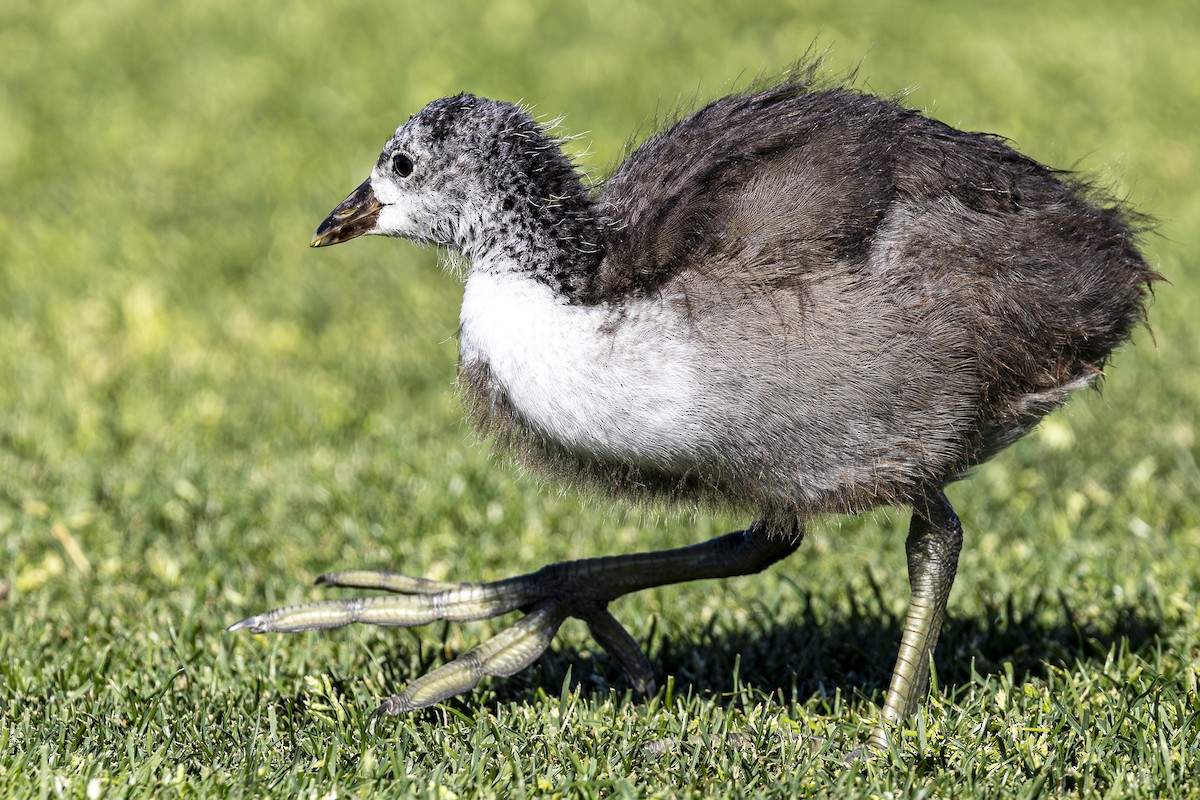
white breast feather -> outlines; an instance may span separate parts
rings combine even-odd
[[[695,406],[696,381],[690,343],[662,317],[660,304],[650,299],[625,304],[619,317],[607,306],[572,306],[545,285],[518,274],[475,269],[467,280],[461,313],[461,353],[465,362],[484,361],[521,418],[539,433],[571,449],[639,464],[666,467],[681,467],[712,447]]]

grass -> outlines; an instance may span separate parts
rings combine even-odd
[[[641,5],[631,4],[329,2],[296,8],[215,0],[166,6],[137,0],[41,5],[13,0],[0,7],[0,582],[0,795],[7,797],[714,796],[1200,797],[1200,521],[1196,434],[1200,226],[1197,19],[1189,2],[889,6],[861,2]],[[502,623],[262,637],[224,634],[224,626],[248,613],[321,595],[311,578],[335,566],[391,567],[439,578],[496,578],[554,560],[695,542],[746,522],[694,513],[623,509],[547,486],[491,460],[470,434],[452,396],[458,287],[428,251],[380,240],[309,252],[310,230],[363,176],[392,128],[429,99],[462,90],[529,102],[585,137],[576,155],[593,174],[604,175],[630,135],[659,117],[785,67],[815,40],[832,67],[960,127],[1002,132],[1039,160],[1087,171],[1160,221],[1145,248],[1167,278],[1151,311],[1152,328],[1117,356],[1104,393],[1079,397],[1026,440],[950,491],[968,532],[930,703],[888,756],[845,765],[877,716],[906,598],[902,513],[817,521],[799,554],[760,577],[658,590],[619,601],[614,610],[647,647],[663,688],[648,702],[631,698],[620,674],[573,623],[537,667],[421,715],[372,723],[378,699]]]

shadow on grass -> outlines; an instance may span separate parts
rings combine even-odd
[[[652,631],[645,645],[659,686],[671,675],[677,694],[728,694],[748,687],[788,703],[832,696],[839,689],[844,697],[862,694],[881,702],[900,640],[902,618],[885,610],[879,595],[851,598],[843,609],[831,609],[826,601],[804,592],[800,598],[801,612],[790,619],[757,618],[751,626],[733,633],[718,633],[709,628]],[[1131,652],[1140,652],[1158,640],[1170,625],[1159,608],[1119,605],[1093,609],[1086,620],[1061,593],[1041,593],[1030,603],[1011,598],[977,616],[949,616],[934,657],[939,681],[947,692],[972,680],[972,671],[986,677],[1011,671],[1014,684],[1045,675],[1049,666],[1071,669],[1079,662],[1103,663],[1112,647],[1123,641]],[[573,687],[589,698],[629,692],[629,683],[614,661],[596,647],[555,644],[533,667],[508,679],[492,679],[482,694],[468,694],[447,702],[468,714],[481,705],[492,708],[507,702],[527,702],[535,689],[556,697],[569,671]],[[383,670],[389,686],[397,690],[422,673],[444,662],[435,627],[421,628],[422,655],[409,650],[412,640],[395,643]],[[567,640],[579,641],[579,635],[569,634]]]
[[[883,610],[877,603],[853,605],[837,615],[821,609],[822,622],[813,611],[817,601],[806,595],[803,599],[804,610],[798,619],[765,621],[761,628],[712,639],[702,633],[696,640],[672,641],[665,637],[651,658],[660,674],[675,676],[676,687],[706,693],[727,693],[746,685],[788,701],[802,702],[840,689],[845,696],[858,692],[881,696],[888,683],[901,636],[902,618]],[[1158,611],[1116,606],[1105,609],[1101,618],[1084,622],[1061,595],[1042,594],[1022,608],[1009,601],[978,616],[949,616],[934,657],[939,683],[948,689],[972,681],[972,671],[984,676],[1011,671],[1014,684],[1045,675],[1048,667],[1072,668],[1079,662],[1103,663],[1114,644],[1124,641],[1134,653],[1155,642],[1168,627]]]

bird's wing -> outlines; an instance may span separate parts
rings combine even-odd
[[[829,262],[856,257],[868,244],[894,194],[894,142],[900,135],[906,118],[913,114],[886,101],[840,89],[809,92],[801,85],[789,83],[751,94],[726,97],[705,107],[642,144],[607,182],[601,194],[601,209],[607,221],[606,259],[596,282],[599,295],[650,292],[685,270],[754,270],[757,274],[729,277],[775,284]]]

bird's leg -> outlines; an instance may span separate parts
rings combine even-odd
[[[440,620],[459,621],[486,619],[517,610],[527,612],[516,623],[452,661],[415,680],[404,691],[387,699],[379,711],[394,715],[423,708],[472,689],[485,676],[508,676],[532,664],[548,647],[562,622],[569,616],[584,619],[597,642],[618,661],[639,693],[654,693],[654,684],[650,666],[639,645],[607,609],[608,603],[621,596],[644,589],[692,580],[729,577],[756,573],[796,550],[803,535],[799,525],[786,531],[772,530],[762,522],[700,544],[668,550],[555,563],[532,573],[489,583],[456,583],[426,580],[388,572],[352,571],[332,573],[319,577],[317,583],[333,586],[390,591],[395,594],[316,602],[266,612],[235,623],[229,630],[248,629],[255,633],[300,631],[341,627],[354,622],[409,627]]]
[[[944,618],[949,593],[955,577],[962,540],[962,525],[944,493],[938,492],[915,504],[906,546],[911,596],[900,647],[881,715],[881,724],[872,731],[868,744],[875,749],[887,749],[886,730],[902,722],[915,712],[928,687],[930,659],[938,638]]]

